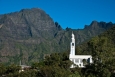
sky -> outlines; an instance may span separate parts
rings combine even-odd
[[[92,21],[96,20],[96,21],[100,22],[101,21],[107,22],[111,22],[115,23],[115,0],[0,0],[0,14],[4,14],[13,12],[20,11],[22,9],[24,9],[39,8],[43,10],[48,14],[49,14],[51,18],[52,18],[54,22],[58,22],[61,26],[64,29],[68,27],[74,29],[83,29],[84,27],[84,25],[90,25]]]

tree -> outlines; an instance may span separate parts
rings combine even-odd
[[[17,75],[18,74],[20,69],[21,69],[21,67],[14,64],[12,64],[6,67],[7,69],[6,74],[7,72],[7,74],[12,76],[13,75]]]
[[[0,76],[4,75],[6,72],[6,68],[4,64],[0,63]]]

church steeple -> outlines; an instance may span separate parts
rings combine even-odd
[[[72,40],[70,44],[70,49],[71,47],[70,54],[71,55],[75,55],[75,38],[73,33],[72,31],[72,36],[71,40]]]
[[[82,62],[83,61],[83,59],[86,59],[86,61],[89,61],[89,63],[92,63],[92,56],[91,55],[75,55],[75,37],[72,31],[71,43],[70,43],[70,54],[69,54],[69,59],[70,59],[70,61],[72,61],[74,64],[71,65],[70,68],[75,68],[76,67],[76,65],[81,68],[85,67],[83,62]],[[74,65],[75,64],[75,65]]]
[[[73,32],[72,33],[72,42],[75,42],[75,40]]]

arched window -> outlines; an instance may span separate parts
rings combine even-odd
[[[74,43],[72,43],[72,46],[74,46]]]

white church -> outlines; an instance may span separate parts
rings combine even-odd
[[[71,68],[75,68],[77,66],[81,68],[85,67],[85,63],[84,65],[83,60],[86,60],[86,62],[91,63],[92,63],[92,56],[90,55],[75,55],[75,38],[73,33],[72,31],[72,36],[71,40],[72,40],[70,44],[70,50],[69,59],[75,64],[71,65],[70,69]]]

